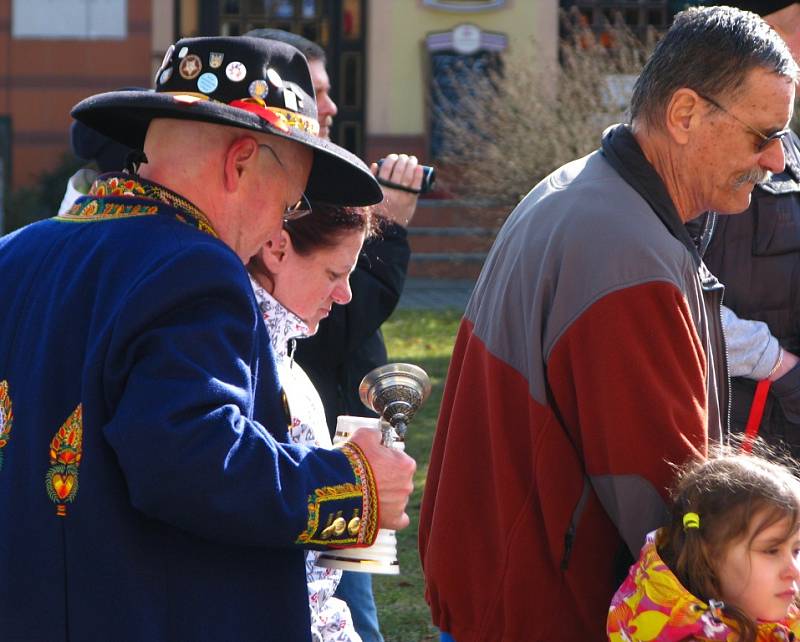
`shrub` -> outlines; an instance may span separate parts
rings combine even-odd
[[[583,21],[579,12],[561,13],[562,33],[559,46],[559,61],[556,69],[539,69],[528,60],[506,58],[498,68],[472,74],[468,83],[461,80],[455,101],[437,94],[435,110],[443,133],[442,151],[438,160],[446,169],[443,176],[456,195],[514,203],[554,169],[597,148],[603,128],[623,119],[633,80],[655,44],[656,33],[648,30],[643,42],[626,27],[618,14],[598,37]]]

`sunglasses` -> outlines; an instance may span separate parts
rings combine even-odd
[[[286,207],[283,214],[283,221],[290,221],[298,219],[311,213],[312,209],[310,204],[304,192],[302,192],[300,199],[292,205]],[[276,152],[267,144],[259,143],[258,146],[268,149],[284,172],[288,175],[285,167]]]
[[[777,131],[769,135],[765,134],[756,128],[736,116],[713,99],[700,93],[695,91],[699,97],[730,116],[760,138],[761,140],[757,147],[759,153],[765,150],[770,143],[777,140],[781,140],[790,133],[790,129],[785,129]]]

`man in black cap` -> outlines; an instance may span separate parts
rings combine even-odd
[[[394,312],[404,286],[410,254],[406,228],[414,215],[422,179],[422,169],[416,157],[403,154],[390,154],[380,168],[373,162],[371,169],[383,186],[385,198],[377,210],[384,217],[380,235],[366,242],[351,278],[352,300],[346,306],[335,305],[315,335],[297,343],[295,358],[309,376],[322,399],[329,428],[333,437],[338,415],[375,416],[360,400],[358,389],[362,378],[374,368],[387,363],[387,353],[380,327]],[[338,111],[329,93],[331,89],[324,50],[317,44],[297,34],[276,29],[256,29],[245,35],[284,42],[298,48],[307,57],[318,106],[321,138],[329,139],[332,122]],[[349,604],[356,629],[364,642],[382,642],[370,574],[345,571],[335,594]]]
[[[310,640],[304,566],[304,549],[371,545],[379,527],[404,528],[414,462],[403,453],[382,447],[370,431],[360,431],[338,451],[315,450],[286,443],[288,408],[277,378],[272,350],[243,265],[286,220],[306,213],[306,197],[334,204],[367,205],[381,200],[381,189],[366,167],[348,152],[319,138],[316,107],[306,61],[296,48],[251,38],[191,38],[170,47],[156,76],[156,91],[110,92],[90,97],[73,108],[74,118],[138,152],[138,172],[104,176],[63,215],[31,225],[0,240],[0,294],[5,309],[0,321],[0,626],[4,640]]]
[[[787,165],[783,172],[772,175],[754,189],[750,206],[742,215],[731,217],[710,214],[692,225],[705,227],[710,242],[704,254],[704,260],[709,268],[725,285],[725,304],[723,315],[732,388],[731,401],[731,430],[758,434],[774,444],[782,442],[789,446],[794,456],[800,456],[800,370],[796,353],[800,352],[800,167],[800,138],[793,132],[781,140]],[[800,59],[800,3],[783,0],[751,0],[726,3],[759,14],[786,42],[796,61]]]

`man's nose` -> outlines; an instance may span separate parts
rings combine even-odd
[[[331,99],[329,94],[326,93],[322,102],[324,104],[318,106],[318,111],[322,113],[328,112],[333,118],[338,112],[338,108],[335,102]]]
[[[762,153],[759,165],[775,174],[783,172],[785,165],[785,156],[783,146],[779,139],[769,143]]]

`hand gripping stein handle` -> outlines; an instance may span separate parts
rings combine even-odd
[[[390,448],[403,449],[408,424],[431,391],[430,379],[423,369],[411,364],[393,363],[375,369],[366,375],[359,386],[360,398],[365,405],[380,415],[379,419],[373,418],[339,416],[334,444],[348,439],[357,426],[379,425],[382,435],[382,444]],[[316,562],[319,566],[364,572],[386,574],[399,574],[395,531],[380,528],[374,546],[365,548],[339,549],[322,553]]]

